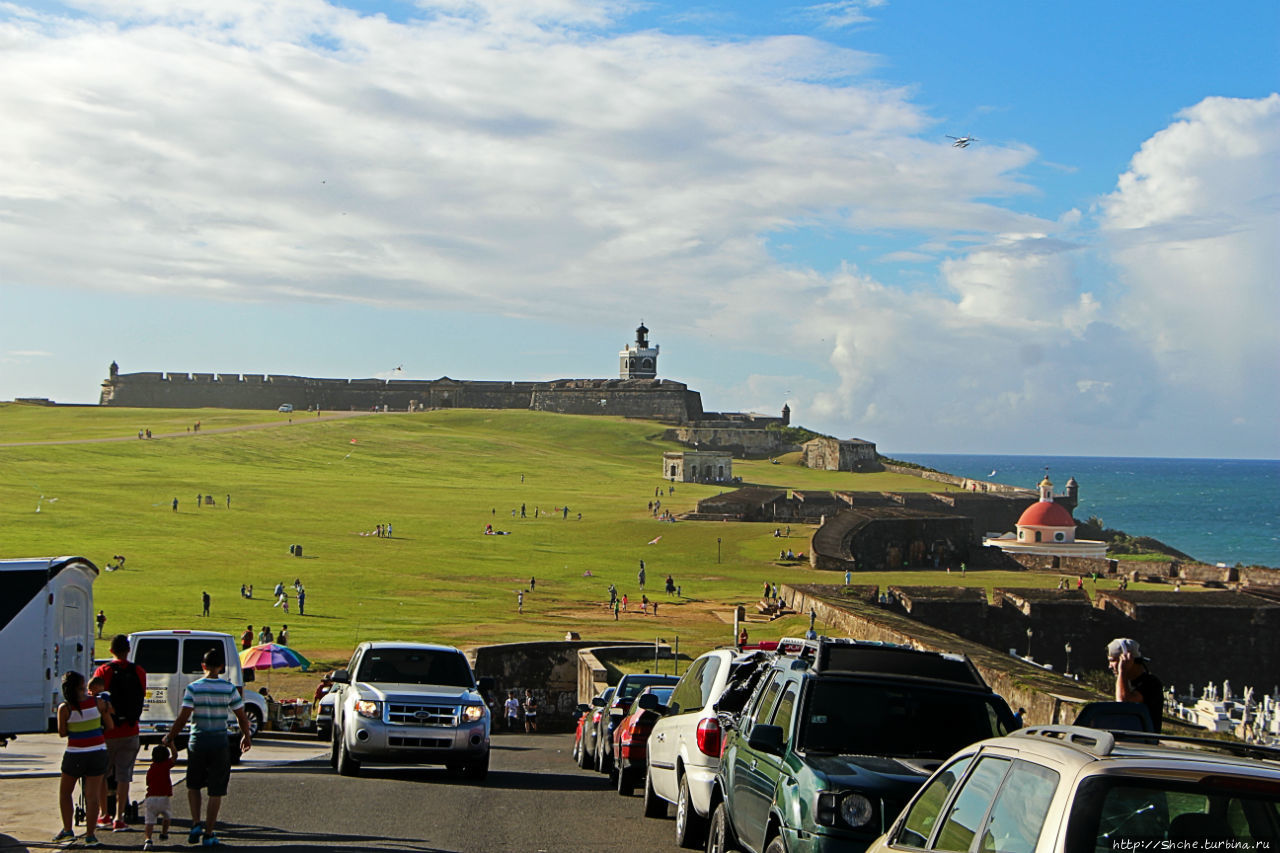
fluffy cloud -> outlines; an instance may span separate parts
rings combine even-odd
[[[1277,397],[1275,365],[1280,364],[1280,339],[1273,326],[1280,313],[1280,293],[1275,284],[1280,264],[1280,208],[1275,191],[1280,184],[1280,94],[1257,100],[1209,98],[1179,114],[1178,121],[1147,140],[1102,206],[1102,235],[1128,296],[1117,308],[1125,325],[1149,344],[1170,381],[1213,395]]]

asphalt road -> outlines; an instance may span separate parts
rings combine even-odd
[[[605,776],[579,769],[571,759],[572,735],[520,735],[495,736],[489,776],[481,785],[454,780],[443,768],[364,765],[358,778],[338,777],[325,760],[312,760],[235,774],[227,806],[226,841],[236,847],[267,846],[277,849],[460,851],[676,851],[673,821],[644,819],[638,797],[622,798],[608,786]]]
[[[366,851],[430,851],[542,853],[615,851],[667,853],[676,851],[673,821],[643,818],[640,797],[620,798],[603,775],[579,769],[570,757],[572,734],[518,735],[496,735],[488,778],[482,783],[456,781],[444,768],[365,765],[357,778],[339,777],[314,750],[319,744],[306,745],[302,760],[243,766],[234,772],[218,833],[228,847],[235,849]],[[175,835],[157,849],[184,849],[189,815],[183,786],[175,784]],[[38,795],[50,813],[49,826],[56,830],[52,792],[56,782],[51,779],[5,781],[6,793],[21,797],[19,782],[51,789]],[[107,849],[139,849],[141,831],[100,834]],[[0,848],[33,850],[46,845],[15,843],[6,837]],[[184,768],[180,764],[174,774],[176,782]]]

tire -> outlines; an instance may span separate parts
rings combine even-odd
[[[469,762],[464,769],[464,775],[469,781],[480,782],[484,781],[488,774],[490,759],[490,754],[486,752],[482,758]]]
[[[251,737],[256,737],[263,727],[263,719],[262,712],[255,706],[246,703],[245,710],[249,723],[249,728]]]
[[[787,853],[785,844],[781,835],[780,834],[774,836],[765,848],[765,853]]]
[[[358,776],[360,769],[360,762],[351,756],[345,742],[345,737],[337,740],[337,772],[343,776]]]
[[[338,766],[338,748],[339,738],[336,729],[330,734],[331,745],[329,761],[331,768],[336,770]]]
[[[736,853],[736,841],[729,823],[727,805],[722,801],[717,803],[710,819],[705,849],[706,853]]]
[[[643,813],[646,818],[666,818],[668,803],[657,795],[653,787],[650,771],[646,769],[643,798]]]
[[[625,797],[629,797],[633,795],[635,786],[634,779],[634,770],[620,767],[615,772],[617,793],[621,796]]]
[[[589,755],[587,751],[584,737],[578,748],[577,761],[578,766],[583,769],[589,769]]]
[[[599,746],[596,758],[596,769],[600,772],[605,774],[611,776],[613,760],[611,755],[606,753],[604,742],[598,737]]]
[[[676,819],[675,823],[676,841],[680,847],[689,848],[695,848],[701,846],[706,828],[706,820],[698,815],[692,804],[688,786],[687,775],[682,775],[680,779],[676,807]]]

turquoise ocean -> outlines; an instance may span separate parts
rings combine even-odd
[[[1150,536],[1207,563],[1280,566],[1280,460],[1246,460],[972,455],[954,454],[898,453],[882,450],[886,455],[957,475],[1035,489],[1047,465],[1055,493],[1061,493],[1072,475],[1079,482],[1079,505],[1074,514],[1078,521],[1096,515],[1109,527],[1135,535]]]

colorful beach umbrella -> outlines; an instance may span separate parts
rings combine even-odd
[[[300,667],[304,672],[310,668],[310,661],[301,654],[290,647],[274,643],[267,643],[254,646],[241,652],[239,656],[243,669],[266,669]]]

